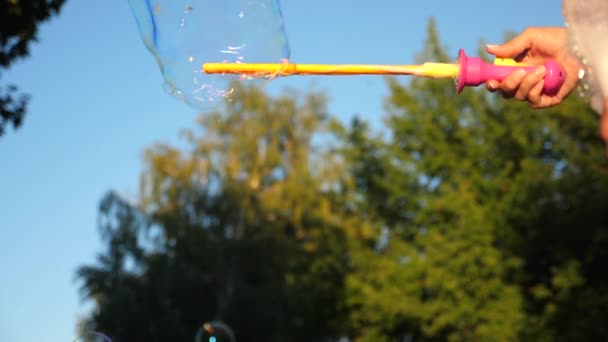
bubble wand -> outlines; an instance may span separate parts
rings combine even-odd
[[[267,77],[301,75],[406,75],[439,78],[455,78],[457,93],[461,92],[465,86],[478,86],[490,80],[503,81],[508,75],[523,68],[527,73],[533,71],[536,67],[518,63],[511,59],[496,59],[494,64],[487,63],[478,57],[470,57],[460,48],[458,63],[425,63],[417,65],[375,65],[361,64],[357,65],[339,64],[310,64],[280,63],[204,63],[203,72],[210,74],[238,74],[256,77]],[[544,64],[546,68],[543,92],[548,95],[556,94],[565,80],[565,71],[555,60],[549,60]]]

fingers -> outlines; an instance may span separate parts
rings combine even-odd
[[[493,55],[498,57],[509,58],[513,58],[521,54],[531,47],[532,39],[532,34],[530,29],[527,29],[517,36],[504,44],[500,45],[487,45],[486,48],[487,52]]]
[[[528,95],[528,103],[529,101],[531,107],[536,108],[542,108],[544,104],[543,101],[543,96],[544,80],[541,79],[537,84],[533,86]]]
[[[541,82],[545,76],[546,70],[545,66],[541,66],[531,73],[525,76],[514,95],[517,100],[524,101],[528,101],[532,104],[535,104],[530,97],[531,90]],[[542,95],[542,87],[539,95]],[[537,98],[537,102],[539,102],[541,98]]]
[[[508,99],[514,97],[521,84],[526,76],[525,70],[521,69],[514,72],[505,78],[499,85],[496,90],[500,92],[503,97]],[[496,86],[496,83],[492,83],[493,86]]]
[[[486,83],[486,87],[490,92],[494,92],[498,91],[499,87],[500,87],[500,83],[498,81],[494,80],[490,80]]]
[[[560,102],[555,96],[551,97],[544,94],[544,77],[546,73],[546,67],[540,66],[532,72],[528,73],[521,69],[513,73],[507,77],[501,82],[495,80],[491,80],[486,83],[486,88],[491,92],[498,92],[505,99],[514,98],[520,101],[527,101],[532,108],[544,108],[552,106]]]
[[[518,61],[522,61],[529,65],[537,65],[544,64],[547,59],[554,59],[564,67],[566,74],[566,80],[557,94],[551,95],[543,94],[544,84],[540,84],[546,71],[540,68],[534,72],[527,75],[515,74],[511,75],[501,82],[493,81],[487,82],[486,86],[490,92],[498,92],[505,98],[514,98],[520,101],[527,101],[534,108],[546,108],[559,104],[573,91],[580,80],[577,74],[581,68],[576,58],[563,53],[567,48],[567,33],[564,28],[546,27],[533,27],[525,30],[516,37],[501,45],[487,45],[486,50],[497,57],[512,58]]]

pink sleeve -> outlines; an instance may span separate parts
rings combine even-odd
[[[581,86],[585,97],[589,100],[592,107],[599,115],[603,111],[604,99],[608,99],[608,0],[564,0],[562,8],[569,34],[570,46],[573,53],[578,56],[581,61],[585,66],[585,75]]]

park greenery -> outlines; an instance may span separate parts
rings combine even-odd
[[[452,80],[386,78],[388,91],[383,127],[376,132],[362,117],[340,123],[329,111],[324,93],[289,91],[273,98],[257,87],[239,84],[232,100],[216,113],[202,115],[196,126],[183,132],[187,147],[158,144],[146,149],[139,198],[132,202],[111,191],[100,201],[98,229],[105,246],[97,260],[76,270],[83,297],[95,304],[92,313],[82,320],[80,329],[105,332],[115,342],[192,341],[202,322],[216,319],[232,327],[238,341],[396,341],[599,341],[608,338],[608,273],[608,219],[604,206],[608,199],[608,164],[597,130],[597,117],[576,94],[561,105],[543,110],[530,110],[525,103],[501,99],[481,88],[469,88],[456,97]],[[431,19],[419,60],[451,61],[439,37]]]

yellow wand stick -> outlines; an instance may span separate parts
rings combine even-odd
[[[205,63],[203,66],[203,71],[208,74],[240,74],[249,76],[262,77],[287,76],[296,75],[408,75],[434,77],[442,78],[457,77],[460,69],[458,64],[438,63],[426,63],[418,65],[378,65],[356,64],[351,65],[345,64],[306,64],[284,63]]]

